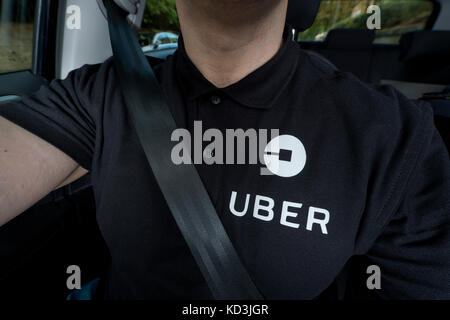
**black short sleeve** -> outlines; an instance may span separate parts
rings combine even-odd
[[[398,211],[392,216],[367,255],[371,263],[379,266],[381,273],[381,289],[376,291],[381,298],[392,299],[450,299],[450,249],[448,245],[450,241],[450,164],[449,155],[439,134],[433,127],[433,132],[422,150],[421,154],[409,181],[406,192]],[[432,128],[433,124],[427,123],[428,128]]]
[[[18,101],[0,104],[0,115],[52,144],[72,158],[85,169],[90,170],[95,147],[96,133],[96,124],[99,112],[104,103],[105,95],[108,89],[108,84],[111,79],[111,67],[109,62],[97,65],[86,65],[72,72],[63,80],[55,80],[47,86],[42,86],[39,91]]]

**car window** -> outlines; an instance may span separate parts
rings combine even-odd
[[[142,25],[142,27],[139,32],[139,38],[141,46],[144,47],[144,51],[149,51],[161,49],[160,45],[172,44],[176,46],[180,32],[180,28],[175,4],[175,0],[147,0],[147,4]]]
[[[32,0],[0,0],[0,73],[4,73],[31,69],[32,65],[34,14],[36,1]]]
[[[367,14],[368,7],[375,5],[379,10],[380,29],[375,29],[376,33],[376,38],[375,43],[387,43],[394,44],[398,43],[402,34],[413,31],[424,29],[433,11],[434,5],[432,1],[424,0],[323,0],[320,6],[318,15],[312,27],[304,32],[299,34],[299,40],[314,41],[323,41],[330,30],[340,28],[346,29],[351,28],[358,28],[356,29],[368,28],[368,20],[376,14],[372,6]]]

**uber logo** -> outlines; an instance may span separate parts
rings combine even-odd
[[[279,218],[279,223],[284,226],[296,229],[300,228],[301,224],[299,220],[303,220],[306,230],[310,231],[319,230],[324,234],[328,234],[327,225],[330,220],[330,213],[328,210],[311,206],[307,210],[307,215],[306,219],[299,217],[299,212],[303,207],[302,203],[283,201]],[[272,222],[275,218],[275,202],[272,198],[260,195],[255,195],[252,215],[255,219],[266,222]],[[244,217],[248,212],[251,195],[246,193],[245,202],[242,206],[242,199],[240,199],[238,207],[244,208],[240,210],[236,208],[237,197],[238,195],[236,191],[232,191],[229,205],[229,209],[232,214],[238,217]]]
[[[307,159],[305,147],[299,139],[290,135],[282,135],[271,140],[264,150],[264,161],[267,168],[272,174],[286,178],[293,177],[299,174],[304,168],[306,164],[306,159]]]

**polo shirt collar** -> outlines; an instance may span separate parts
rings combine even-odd
[[[287,25],[284,32],[284,42],[282,46],[275,56],[262,66],[238,82],[224,88],[219,89],[206,79],[194,65],[186,53],[182,37],[179,40],[179,47],[175,59],[177,76],[184,95],[187,100],[191,101],[196,99],[203,95],[220,92],[224,93],[230,98],[240,104],[251,108],[270,109],[284,92],[296,69],[299,58],[298,46],[296,42],[292,40],[292,28]]]

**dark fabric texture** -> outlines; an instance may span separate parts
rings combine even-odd
[[[352,256],[363,255],[381,268],[382,288],[375,293],[382,298],[450,298],[450,191],[450,163],[448,153],[434,126],[432,109],[425,103],[410,101],[390,86],[372,87],[347,74],[335,70],[322,60],[301,50],[295,42],[287,41],[276,56],[263,66],[240,81],[224,89],[218,89],[202,76],[186,55],[182,44],[177,52],[158,67],[157,74],[177,124],[194,135],[193,121],[201,119],[203,129],[216,128],[225,134],[226,129],[280,129],[280,135],[289,135],[301,140],[308,156],[303,171],[292,177],[260,176],[262,164],[215,165],[200,164],[196,166],[220,218],[244,264],[266,299],[314,299],[329,286]],[[211,295],[168,209],[132,127],[111,60],[98,65],[87,65],[70,73],[67,79],[54,81],[34,95],[17,102],[0,105],[0,114],[53,144],[91,172],[100,229],[112,255],[103,297],[109,299],[209,299]],[[311,218],[322,220],[326,210],[330,220],[324,225],[312,222]],[[272,209],[258,209],[258,204]]]

